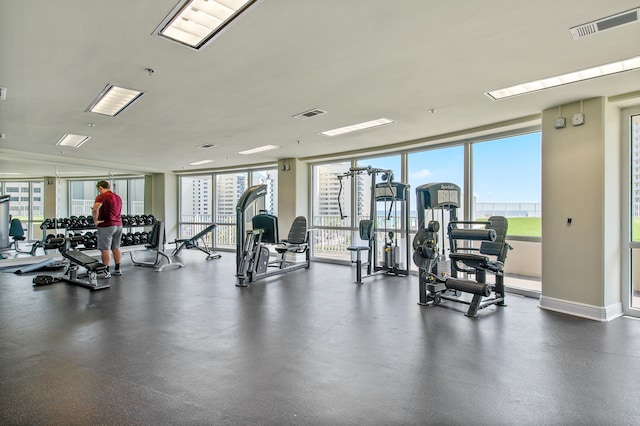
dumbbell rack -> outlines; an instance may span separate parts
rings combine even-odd
[[[97,238],[96,229],[91,216],[82,217],[84,216],[75,217],[73,216],[69,218],[46,219],[40,226],[43,232],[43,237],[42,244],[46,251],[47,247],[47,241],[53,237],[72,237],[72,247],[80,250],[87,249],[95,249],[97,246]],[[143,231],[132,232],[134,228],[141,228],[153,226],[156,221],[154,215],[122,215],[123,223],[123,229],[129,229],[127,233],[123,232],[121,246],[126,246],[143,245],[148,242],[149,232]],[[55,234],[47,234],[48,230],[53,230]]]
[[[155,224],[156,220],[153,215],[122,215],[123,229],[127,229],[130,231],[126,233],[123,232],[123,236],[121,246],[129,246],[144,245],[148,243],[150,231],[140,231],[132,232],[134,228],[138,228],[151,227]]]
[[[40,225],[43,237],[42,241],[44,249],[47,250],[48,242],[51,238],[64,238],[68,237],[72,238],[72,247],[80,249],[79,245],[83,245],[85,249],[95,248],[95,243],[94,234],[89,232],[96,229],[91,216],[72,216],[69,218],[59,218],[47,219]],[[48,231],[53,231],[54,234],[48,233]],[[84,234],[79,232],[84,230]]]

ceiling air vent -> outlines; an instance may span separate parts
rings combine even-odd
[[[6,98],[6,88],[0,87],[0,100],[5,100]]]
[[[327,113],[328,112],[320,109],[314,109],[294,115],[293,118],[306,119],[320,115]]]
[[[571,28],[570,29],[573,39],[578,39],[595,34],[602,31],[639,21],[640,7],[632,10],[627,11],[591,22]]]

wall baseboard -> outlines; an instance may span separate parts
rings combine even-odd
[[[623,315],[622,304],[618,303],[604,307],[590,305],[569,301],[544,296],[540,296],[540,301],[538,306],[543,309],[549,310],[585,318],[598,321],[610,321]]]

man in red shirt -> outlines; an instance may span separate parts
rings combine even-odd
[[[122,201],[121,197],[110,190],[110,184],[103,180],[97,183],[97,189],[99,194],[96,198],[92,210],[92,214],[94,222],[97,227],[97,246],[101,253],[101,260],[103,264],[107,266],[107,272],[105,278],[110,278],[111,275],[109,271],[111,252],[114,258],[115,268],[113,275],[122,275],[120,268],[122,254],[120,248],[122,233],[122,221],[121,217],[122,205]]]

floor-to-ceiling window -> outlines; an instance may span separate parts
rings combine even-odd
[[[277,169],[266,169],[264,170],[251,171],[251,185],[263,184],[267,186],[267,193],[265,197],[265,209],[268,213],[278,216],[278,206],[277,202],[278,198],[278,173]]]
[[[446,257],[449,249],[445,242],[446,234],[446,224],[450,218],[450,214],[455,213],[457,219],[464,220],[464,198],[462,193],[458,202],[460,207],[452,210],[437,208],[418,211],[416,190],[424,190],[432,184],[451,183],[459,186],[464,194],[465,149],[463,145],[456,145],[430,149],[408,154],[408,180],[412,192],[410,202],[411,220],[411,237],[412,241],[421,217],[426,223],[430,220],[438,220],[442,226],[439,234],[438,251],[440,256]],[[417,267],[411,263],[412,270],[417,271]]]
[[[485,219],[492,215],[507,216],[510,220],[509,238],[514,250],[509,256],[508,269],[511,262],[514,277],[520,275],[527,281],[531,277],[533,282],[525,288],[539,292],[541,238],[540,233],[541,212],[540,203],[540,132],[534,131],[524,134],[469,141],[432,147],[383,157],[363,157],[339,163],[312,165],[312,204],[313,226],[319,230],[314,238],[314,257],[338,260],[350,260],[350,254],[346,249],[353,242],[359,244],[357,237],[357,223],[370,215],[371,181],[367,173],[347,179],[337,177],[348,171],[349,167],[391,169],[396,181],[410,184],[410,241],[416,231],[419,217],[428,220],[449,221],[449,213],[434,209],[418,212],[416,205],[416,188],[424,188],[437,183],[453,183],[461,188],[459,207],[455,212],[458,220]],[[447,256],[446,227],[443,227],[440,245],[441,254]],[[385,218],[384,207],[376,206],[379,218]],[[378,224],[380,229],[389,224]]]
[[[626,195],[623,199],[623,257],[622,268],[623,272],[622,287],[622,301],[625,314],[640,317],[640,107],[624,109],[622,116],[623,120],[622,126],[623,130],[622,140],[624,148],[623,152],[626,165],[623,170],[623,181]]]
[[[122,214],[127,215],[139,215],[145,213],[144,198],[144,178],[140,177],[133,178],[103,179],[110,182],[111,190],[122,198],[123,202]],[[69,181],[69,216],[90,216],[93,205],[98,194],[96,187],[101,178],[88,179]]]
[[[346,248],[352,243],[352,231],[353,227],[352,216],[355,203],[352,196],[352,190],[353,184],[352,179],[341,176],[348,172],[351,166],[350,162],[313,165],[312,170],[312,225],[316,230],[313,234],[313,244],[314,256],[322,258],[328,258],[346,260],[351,258]]]
[[[375,232],[374,236],[377,250],[373,259],[377,266],[388,265],[392,263],[402,270],[407,270],[410,266],[407,256],[407,242],[409,238],[406,234],[408,224],[404,223],[405,212],[409,207],[403,199],[406,192],[401,190],[401,197],[388,197],[389,192],[395,193],[399,187],[387,186],[396,183],[402,183],[402,176],[401,155],[360,158],[356,159],[356,169],[365,169],[367,170],[353,177],[355,186],[355,208],[354,241],[358,241],[357,245],[368,245],[368,242],[359,241],[359,225],[361,220],[369,220],[375,218],[374,228]]]
[[[512,277],[509,281],[509,286],[537,292],[541,291],[541,264],[542,260],[541,241],[541,134],[536,132],[472,143],[472,189],[473,193],[471,213],[473,220],[485,220],[492,216],[505,216],[508,220],[508,240],[513,249],[508,255],[505,265],[506,271],[511,273]],[[526,280],[517,279],[518,275],[525,276]]]
[[[69,182],[69,216],[91,215],[92,207],[98,194],[96,187],[98,180],[74,180]]]
[[[179,204],[180,208],[179,223],[179,238],[190,238],[212,224],[216,225],[215,230],[204,238],[210,246],[221,249],[234,249],[236,245],[236,208],[241,195],[252,185],[263,184],[267,186],[267,193],[264,199],[264,210],[271,214],[278,215],[278,171],[275,167],[256,170],[235,172],[208,173],[197,175],[183,175],[179,177]]]
[[[39,226],[44,219],[44,183],[40,180],[34,181],[8,181],[0,182],[0,194],[10,196],[9,203],[9,213],[11,217],[19,219],[25,232],[25,235],[28,240],[40,239],[42,233]]]
[[[212,204],[212,177],[209,173],[205,175],[185,176],[180,177],[179,208],[179,238],[186,239],[194,236],[213,223]],[[205,240],[208,244],[212,244],[211,235],[205,235]]]
[[[527,134],[492,140],[473,144],[473,205],[472,212],[474,220],[482,220],[494,215],[506,216],[509,220],[508,236],[541,237],[541,193],[540,132]]]
[[[234,173],[215,174],[215,192],[214,203],[216,230],[216,247],[231,249],[236,247],[236,208],[239,199],[249,186],[249,172],[236,172]]]

